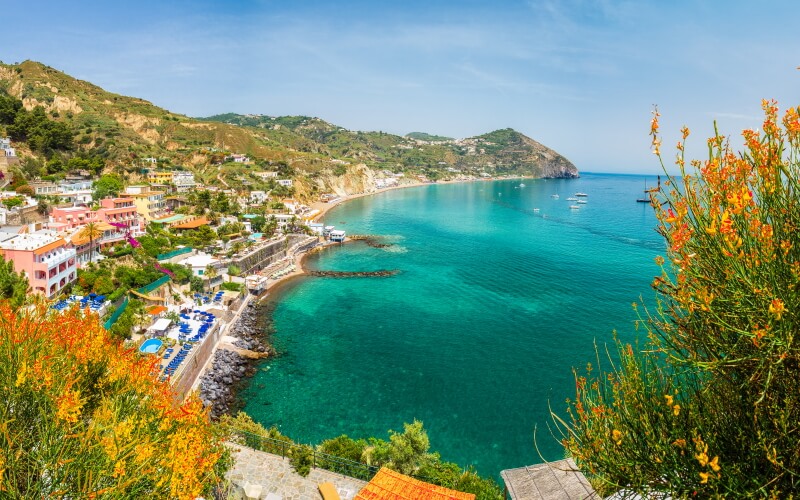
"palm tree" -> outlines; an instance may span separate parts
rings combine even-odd
[[[92,263],[92,258],[94,243],[94,239],[95,239],[102,235],[102,231],[101,231],[98,223],[94,222],[90,222],[85,224],[79,234],[83,238],[88,237],[90,242],[89,262]]]
[[[211,281],[216,277],[218,276],[218,270],[212,264],[208,264],[205,269],[204,273],[205,277],[207,277],[209,281],[209,286],[211,285]]]

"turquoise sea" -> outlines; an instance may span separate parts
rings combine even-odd
[[[271,342],[282,355],[266,361],[242,393],[246,412],[265,425],[275,425],[298,442],[315,443],[344,433],[352,437],[387,436],[387,429],[402,430],[403,423],[422,419],[433,447],[444,459],[464,465],[473,464],[481,474],[496,476],[501,470],[564,457],[562,447],[549,431],[549,406],[563,414],[565,399],[575,394],[572,368],[595,360],[594,342],[609,342],[615,328],[624,339],[634,338],[632,301],[654,299],[649,284],[658,271],[653,258],[663,252],[663,242],[654,229],[656,221],[649,204],[636,202],[646,184],[643,176],[585,174],[574,180],[513,180],[425,186],[398,190],[354,200],[330,211],[324,221],[352,234],[382,235],[390,246],[378,249],[358,242],[327,250],[306,261],[310,268],[347,271],[400,270],[398,275],[385,278],[335,278],[303,277],[288,286],[274,305]],[[570,210],[568,198],[578,191],[588,194],[579,210]]]

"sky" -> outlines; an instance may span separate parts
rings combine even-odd
[[[315,116],[351,130],[378,130],[403,135],[415,130],[462,139],[509,126],[559,152],[584,172],[659,173],[662,167],[650,150],[650,119],[654,104],[661,114],[665,161],[669,169],[681,126],[692,129],[686,156],[702,159],[716,119],[720,133],[733,136],[734,147],[741,129],[758,127],[762,120],[761,99],[776,99],[782,108],[800,105],[800,29],[800,1],[641,1],[589,0],[401,1],[212,0],[115,2],[73,1],[4,2],[0,37],[0,60],[8,64],[33,59],[116,93],[143,98],[170,111],[196,117],[225,113]]]

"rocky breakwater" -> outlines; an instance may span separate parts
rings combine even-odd
[[[332,271],[319,270],[315,271],[306,271],[306,275],[310,276],[336,278],[361,277],[390,277],[399,274],[400,270],[388,270],[366,271]]]
[[[237,351],[226,349],[224,345],[217,350],[214,356],[211,367],[202,377],[200,383],[200,396],[205,405],[210,407],[211,417],[216,419],[222,415],[234,411],[240,406],[236,396],[237,390],[244,379],[254,374],[256,359],[270,355],[270,348],[266,343],[265,332],[266,316],[263,307],[252,303],[240,315],[237,321],[226,334],[237,339],[232,345],[236,347]]]

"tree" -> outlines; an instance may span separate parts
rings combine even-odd
[[[230,277],[235,276],[239,276],[242,272],[241,268],[233,264],[232,264],[228,266],[227,273]]]
[[[204,275],[208,278],[209,282],[210,283],[214,278],[218,276],[218,271],[216,267],[211,264],[208,264],[205,269]]]
[[[199,293],[204,291],[204,287],[203,280],[198,276],[193,275],[190,279],[190,291]]]
[[[253,232],[258,233],[262,232],[266,224],[266,218],[260,215],[251,219],[250,221]]]
[[[111,174],[107,175],[104,175],[93,184],[94,191],[92,196],[94,200],[100,200],[105,198],[108,196],[117,196],[122,191],[123,185],[123,181],[116,175]]]
[[[14,265],[13,261],[6,261],[0,254],[0,297],[7,300],[9,305],[15,310],[25,303],[29,287],[29,283],[24,273],[16,273],[14,269]]]
[[[180,403],[168,382],[158,380],[153,370],[159,360],[151,356],[144,357],[109,336],[94,315],[86,314],[76,308],[52,315],[43,304],[16,312],[6,303],[0,303],[0,348],[5,355],[0,367],[0,384],[4,389],[0,415],[4,430],[0,435],[0,454],[3,458],[3,473],[0,477],[0,487],[8,498],[93,498],[193,498],[207,495],[221,479],[229,463],[223,442],[209,423],[207,411],[195,394]]]
[[[717,134],[708,141],[709,157],[704,161],[692,161],[687,169],[683,152],[689,130],[684,127],[676,161],[682,175],[668,180],[667,190],[654,195],[653,204],[666,245],[666,257],[656,258],[662,272],[652,283],[658,298],[655,308],[641,310],[638,324],[648,336],[642,347],[617,343],[617,357],[610,371],[576,377],[576,398],[568,403],[568,420],[556,420],[565,432],[564,443],[580,467],[604,490],[626,489],[644,496],[695,497],[790,497],[800,487],[800,428],[800,347],[797,326],[800,315],[800,245],[796,234],[800,221],[800,109],[789,109],[780,122],[776,103],[764,101],[765,118],[761,131],[744,130],[744,152],[734,154],[727,139]],[[652,123],[653,150],[661,158],[657,110]]]
[[[390,430],[390,438],[389,442],[373,439],[371,445],[365,449],[364,453],[368,463],[375,462],[389,467],[404,474],[413,474],[430,458],[428,452],[430,444],[427,434],[423,427],[422,422],[416,420],[411,424],[405,423],[403,434]]]
[[[89,238],[90,245],[89,256],[89,263],[92,263],[94,247],[94,240],[102,235],[102,231],[100,229],[99,223],[94,222],[90,222],[85,224],[79,234],[80,238]]]
[[[45,198],[40,198],[38,201],[37,208],[37,212],[42,215],[47,215],[50,207],[48,203]]]
[[[13,197],[9,197],[2,200],[2,204],[9,209],[20,206],[24,204],[24,199],[18,195]]]

